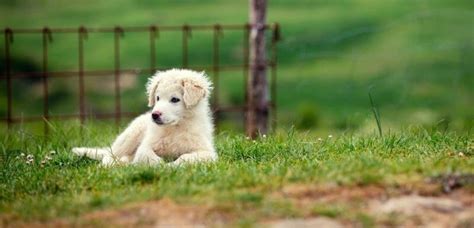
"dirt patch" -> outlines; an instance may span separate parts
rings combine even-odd
[[[474,225],[474,208],[468,204],[464,204],[459,200],[443,197],[427,197],[416,195],[409,195],[389,199],[384,201],[371,201],[370,206],[371,214],[376,215],[379,220],[383,221],[397,216],[399,221],[403,221],[400,225],[409,226],[443,227],[461,227],[467,225],[467,224]]]
[[[242,218],[253,217],[258,224],[269,227],[313,227],[316,223],[326,227],[358,227],[371,225],[378,226],[417,226],[440,227],[474,227],[474,197],[472,192],[462,189],[457,189],[448,194],[442,193],[439,188],[434,188],[430,186],[419,189],[412,186],[400,188],[394,187],[389,188],[380,186],[356,186],[352,187],[332,185],[290,185],[268,195],[264,200],[284,200],[289,201],[293,208],[298,211],[297,216],[281,214],[277,216],[273,215],[258,214],[258,209],[240,210],[224,207],[220,204],[199,205],[179,204],[169,199],[130,204],[118,209],[110,209],[92,212],[80,216],[74,219],[58,219],[41,223],[37,222],[27,223],[15,219],[2,216],[2,227],[68,227],[72,226],[129,227],[190,227],[226,226],[235,224]],[[288,218],[293,216],[298,218]]]
[[[307,185],[292,185],[283,188],[279,193],[282,197],[295,199],[299,201],[311,200],[316,200],[322,202],[347,201],[351,201],[360,199],[364,199],[378,197],[387,194],[387,190],[381,187],[376,186],[354,187],[346,187],[327,185],[322,186],[320,185],[315,185],[311,186]]]
[[[231,215],[228,213],[215,210],[212,206],[206,205],[193,205],[179,204],[169,199],[163,199],[161,200],[141,203],[132,205],[116,210],[107,210],[94,212],[84,215],[78,221],[82,224],[100,224],[124,227],[146,226],[161,227],[204,227],[211,224],[214,225],[225,224],[233,220]]]
[[[340,228],[344,227],[342,224],[337,221],[336,220],[322,217],[318,217],[320,218],[297,219],[288,219],[276,220],[262,225],[274,228],[291,228],[296,227],[307,228],[314,227],[335,228]]]
[[[459,189],[448,194],[443,193],[438,185],[423,184],[425,185],[417,185],[398,187],[366,186],[343,187],[335,185],[328,185],[324,186],[318,185],[311,186],[305,185],[294,185],[284,187],[281,191],[274,193],[271,197],[285,198],[302,211],[302,216],[311,219],[316,216],[328,216],[336,219],[345,226],[353,227],[364,226],[363,222],[379,226],[397,226],[452,227],[474,227],[474,196],[470,190]]]
[[[157,226],[182,226],[191,224],[199,226],[204,226],[204,218],[209,209],[204,206],[199,207],[186,205],[179,205],[168,199],[163,200],[141,203],[117,210],[110,210],[93,212],[82,217],[82,222],[86,221],[89,223],[98,223],[105,222],[106,224],[113,220],[114,225],[123,226],[148,225]]]
[[[232,220],[230,215],[223,212],[216,211],[209,206],[203,205],[185,205],[179,204],[169,199],[129,204],[119,209],[110,209],[97,211],[85,214],[79,217],[72,219],[58,219],[42,223],[38,222],[26,223],[22,221],[4,217],[2,227],[69,227],[73,226],[98,227],[191,227],[208,227],[210,224],[215,225],[224,224]]]

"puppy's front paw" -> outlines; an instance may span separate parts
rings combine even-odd
[[[200,162],[200,163],[209,162],[213,162],[217,160],[217,155],[212,153],[204,152],[196,152],[194,153],[184,154],[180,156],[180,157],[170,164],[172,166],[179,166],[187,164],[194,164]]]
[[[86,151],[87,151],[85,148],[77,147],[73,148],[72,147],[72,152],[78,156],[82,156],[81,157],[86,155]]]
[[[107,156],[103,157],[103,158],[101,162],[101,165],[104,167],[111,167],[116,164],[116,160],[111,156]]]
[[[156,165],[162,162],[162,159],[159,157],[155,155],[153,156],[141,156],[137,154],[132,162],[132,164],[141,164],[152,165]]]

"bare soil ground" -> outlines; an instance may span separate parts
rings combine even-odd
[[[336,213],[329,214],[332,218],[333,223],[345,227],[358,227],[366,225],[361,217],[366,217],[366,221],[371,225],[392,227],[395,226],[411,227],[415,226],[432,227],[474,227],[474,195],[472,191],[463,189],[459,189],[448,194],[439,191],[439,186],[435,185],[424,185],[423,187],[419,186],[406,188],[386,188],[378,186],[352,187],[354,188],[345,187],[319,186],[292,186],[285,188],[279,194],[285,197],[289,197],[296,206],[308,212],[305,216],[310,218],[317,215],[318,211],[311,210],[315,204],[326,205],[333,205],[329,208],[342,208]],[[328,223],[325,227],[333,226]],[[322,214],[326,214],[323,209]],[[275,224],[275,221],[269,224]]]
[[[398,188],[389,188],[378,186],[356,186],[352,187],[309,185],[291,185],[269,195],[269,198],[277,200],[281,199],[288,200],[299,212],[297,217],[276,216],[264,217],[255,222],[260,226],[271,227],[361,227],[365,226],[400,227],[474,227],[474,193],[468,189],[457,189],[448,194],[439,190],[439,185],[429,185]],[[4,216],[2,220],[2,227],[67,227],[71,226],[106,227],[199,227],[236,225],[239,219],[243,216],[231,211],[223,210],[211,205],[199,205],[179,204],[170,199],[161,199],[161,200],[130,204],[117,209],[110,209],[91,212],[80,216],[74,219],[59,219],[43,222],[30,222],[18,221]]]

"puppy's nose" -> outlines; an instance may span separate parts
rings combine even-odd
[[[159,119],[162,114],[160,111],[154,111],[152,114],[152,119],[155,120]]]

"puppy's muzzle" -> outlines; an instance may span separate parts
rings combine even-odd
[[[152,112],[151,116],[153,121],[156,123],[160,125],[164,123],[163,122],[161,118],[162,113],[159,111],[155,111],[153,112]]]

